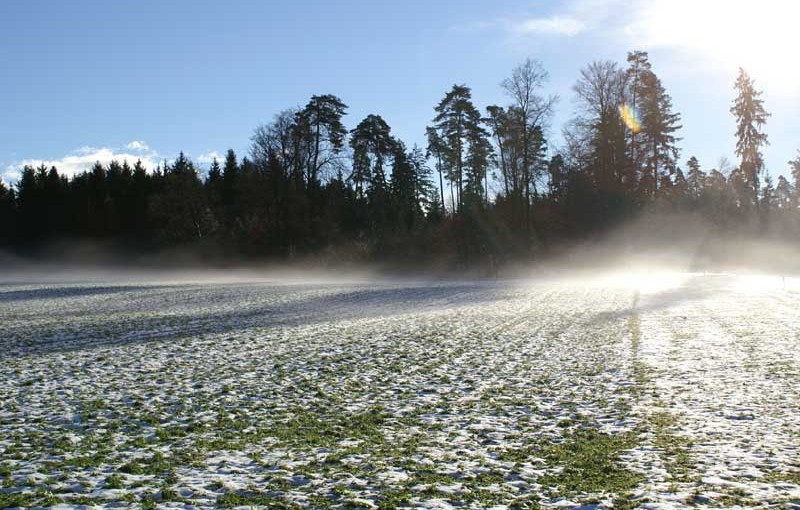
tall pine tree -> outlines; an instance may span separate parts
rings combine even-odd
[[[746,184],[751,188],[753,204],[757,207],[759,198],[759,177],[764,167],[762,148],[768,144],[768,137],[762,130],[770,114],[765,110],[763,100],[761,96],[762,92],[755,89],[754,82],[745,70],[740,68],[734,87],[737,93],[730,111],[735,116],[737,125],[736,134],[736,153],[740,158],[740,169]]]

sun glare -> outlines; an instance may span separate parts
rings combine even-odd
[[[630,130],[634,133],[638,133],[641,129],[641,122],[639,117],[638,112],[635,108],[626,103],[619,106],[619,110],[623,121]]]
[[[724,281],[726,288],[735,293],[752,295],[757,294],[765,294],[785,291],[792,292],[800,291],[800,279],[776,274],[720,273],[695,273],[664,269],[631,268],[626,270],[614,271],[596,279],[593,284],[603,288],[621,288],[635,291],[644,296],[674,291],[683,287],[690,287],[703,284],[707,281]]]
[[[800,68],[793,64],[797,46],[795,25],[800,16],[800,3],[783,0],[764,0],[757,2],[711,0],[707,1],[671,0],[655,0],[642,10],[627,30],[633,40],[647,47],[679,47],[695,56],[705,57],[714,66],[733,73],[737,67],[744,67],[754,76],[774,87],[792,86],[800,76]]]
[[[783,290],[788,290],[796,287],[796,279],[788,277],[777,275],[751,274],[753,275],[739,275],[733,283],[732,287],[734,291],[746,294],[760,294],[773,292]]]
[[[662,270],[638,269],[632,269],[624,271],[614,272],[602,277],[598,283],[602,286],[611,287],[622,287],[637,291],[642,294],[654,294],[667,291],[681,287],[688,278],[689,274],[676,271]]]

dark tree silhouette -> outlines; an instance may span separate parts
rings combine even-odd
[[[304,107],[285,110],[254,130],[248,155],[241,159],[231,150],[202,170],[184,153],[149,170],[141,161],[97,163],[69,178],[48,165],[24,166],[14,186],[0,183],[0,246],[27,253],[64,239],[117,241],[131,254],[173,246],[221,255],[288,258],[312,256],[329,260],[374,259],[429,266],[433,263],[494,265],[500,260],[531,258],[564,240],[596,236],[640,211],[688,211],[701,215],[720,231],[736,231],[761,226],[784,237],[800,235],[800,155],[791,161],[789,178],[765,175],[762,151],[768,140],[763,130],[768,115],[750,76],[740,70],[732,112],[737,120],[736,169],[721,160],[719,168],[704,171],[696,157],[690,157],[683,169],[678,166],[680,117],[644,51],[629,52],[626,70],[611,61],[594,62],[583,69],[574,89],[578,111],[564,129],[560,148],[547,143],[548,123],[557,96],[542,93],[548,75],[538,62],[526,59],[501,85],[512,103],[505,106],[489,105],[483,118],[467,85],[454,85],[436,106],[432,125],[426,128],[427,148],[407,147],[379,114],[367,115],[349,132],[344,123],[347,105],[335,95],[314,95]]]

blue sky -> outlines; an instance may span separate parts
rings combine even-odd
[[[252,130],[284,108],[304,104],[312,94],[334,93],[351,106],[345,123],[352,129],[368,112],[382,115],[404,142],[421,144],[435,105],[452,83],[467,83],[478,106],[507,103],[499,84],[526,56],[541,60],[552,77],[544,92],[560,95],[550,137],[558,145],[561,127],[574,113],[572,87],[582,66],[595,59],[612,59],[624,64],[626,52],[635,49],[645,49],[683,117],[682,162],[694,153],[708,170],[724,155],[734,162],[734,121],[729,112],[737,66],[746,66],[764,93],[767,109],[773,113],[767,128],[772,144],[764,153],[771,174],[787,173],[787,162],[800,146],[800,72],[797,68],[792,24],[800,9],[782,0],[760,0],[757,12],[749,2],[669,0],[466,1],[460,0],[386,2],[370,1],[232,1],[228,2],[152,1],[129,2],[9,0],[0,3],[0,61],[4,66],[0,89],[0,178],[12,182],[22,164],[45,161],[68,173],[86,168],[92,161],[140,157],[149,163],[174,158],[180,149],[202,163],[230,148],[245,154]]]

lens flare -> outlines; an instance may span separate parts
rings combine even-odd
[[[623,121],[630,130],[634,133],[638,133],[641,129],[641,123],[637,110],[624,102],[623,104],[619,106],[619,110],[621,117]]]

